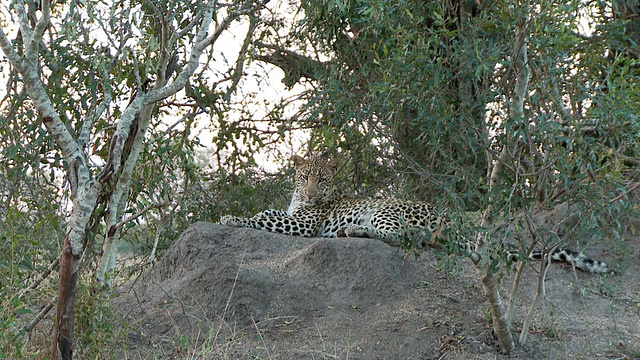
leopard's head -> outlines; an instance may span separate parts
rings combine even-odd
[[[342,195],[335,182],[335,175],[337,171],[339,163],[337,159],[328,159],[322,154],[312,154],[304,158],[295,154],[292,159],[295,165],[296,172],[295,179],[295,194],[301,202],[309,204],[320,204],[334,201],[340,198]]]

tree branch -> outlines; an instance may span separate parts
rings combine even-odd
[[[80,131],[78,135],[77,142],[81,148],[85,148],[90,139],[90,135],[92,127],[96,120],[100,118],[111,102],[112,98],[112,93],[110,88],[105,85],[104,88],[104,98],[98,105],[83,122]],[[102,78],[108,78],[108,74],[106,71]]]
[[[527,51],[527,41],[530,4],[528,0],[524,0],[524,5],[523,15],[516,27],[513,60],[513,65],[516,75],[515,88],[509,117],[521,120],[523,126],[527,126],[524,111],[524,101],[526,97],[530,76]],[[514,345],[507,314],[498,291],[497,281],[489,269],[487,264],[482,265],[478,262],[476,268],[480,276],[484,291],[491,308],[493,327],[503,352],[509,353]],[[489,190],[489,200],[481,221],[481,227],[490,229],[493,224],[498,201],[496,190],[501,183],[503,169],[508,160],[513,158],[520,140],[505,137],[501,152],[490,171],[488,180]],[[476,252],[480,254],[486,254],[488,233],[478,233],[476,245]]]
[[[156,88],[160,88],[165,85],[168,78],[171,74],[167,74],[167,67],[171,59],[172,44],[170,42],[170,37],[168,34],[170,30],[170,24],[167,22],[163,13],[153,2],[147,0],[146,3],[152,9],[156,16],[156,20],[160,25],[160,37],[159,42],[160,46],[159,57],[155,67],[157,78],[154,87]]]
[[[250,22],[249,27],[244,41],[242,46],[239,52],[234,71],[231,77],[232,79],[232,83],[229,87],[228,94],[229,97],[233,92],[234,93],[237,86],[243,73],[244,66],[247,52],[249,46],[251,42],[251,36],[255,30],[257,26],[257,20],[254,16],[250,16]]]
[[[9,61],[15,68],[18,72],[22,73],[25,69],[24,68],[24,62],[20,55],[14,50],[12,42],[8,38],[0,26],[0,47],[5,55]]]
[[[140,210],[130,217],[122,220],[116,224],[115,225],[117,228],[121,227],[125,224],[134,220],[143,215],[149,211],[156,208],[160,208],[165,206],[170,203],[169,202],[168,200],[164,200],[163,202],[151,204]]]
[[[38,20],[26,44],[25,55],[28,61],[35,64],[37,62],[39,54],[39,47],[42,41],[42,37],[50,21],[50,0],[42,0],[41,5],[41,10],[42,16]]]
[[[202,18],[205,14],[202,10],[199,10],[193,18],[182,30],[174,32],[169,40],[171,45],[175,44],[180,39],[186,35],[188,33],[193,30],[197,24]]]
[[[80,148],[66,126],[61,120],[58,113],[53,105],[39,76],[39,71],[37,62],[27,61],[18,54],[2,29],[0,29],[0,47],[11,64],[19,72],[23,79],[25,87],[45,125],[56,141],[59,145],[65,159],[70,164],[80,162],[86,167],[86,161]],[[20,19],[26,18],[26,14],[24,10],[24,4],[20,1],[16,3],[16,10]],[[21,23],[21,32],[25,35],[23,27],[28,28],[28,20],[23,20]],[[88,176],[82,176],[83,180],[88,180]]]
[[[640,187],[640,181],[630,188],[626,190],[621,194],[610,200],[609,203],[611,204],[621,199],[628,194]]]
[[[192,48],[187,64],[178,75],[172,83],[159,89],[155,89],[149,93],[149,102],[155,102],[164,99],[173,95],[182,89],[186,84],[188,80],[198,67],[200,57],[206,48],[214,43],[233,21],[242,16],[249,14],[258,10],[265,5],[261,2],[257,2],[257,4],[232,12],[218,24],[213,33],[207,37],[207,31],[211,23],[214,9],[214,0],[208,3],[202,19],[201,27],[198,31],[196,38],[195,44]]]
[[[23,0],[19,0],[14,3],[14,7],[19,21],[20,34],[21,34],[23,40],[23,44],[27,44],[27,43],[32,36],[32,29],[29,24],[28,15],[24,5],[25,5]]]

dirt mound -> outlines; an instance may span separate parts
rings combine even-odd
[[[499,358],[488,324],[487,307],[473,270],[465,259],[457,264],[462,271],[456,276],[436,270],[437,263],[430,249],[418,260],[398,249],[373,239],[319,239],[299,238],[246,229],[236,229],[200,221],[185,231],[161,260],[132,283],[122,288],[116,304],[132,325],[127,352],[128,358],[177,358],[232,359],[255,358],[286,359],[364,359]],[[547,282],[547,303],[541,307],[529,345],[521,346],[511,358],[563,357],[578,352],[590,359],[597,354],[632,352],[640,346],[631,339],[639,333],[636,303],[630,300],[606,298],[595,291],[600,278],[585,274],[575,274],[556,267]],[[523,280],[520,303],[526,304],[535,286],[535,273]],[[635,278],[634,289],[640,288]],[[607,319],[616,317],[615,324]]]
[[[369,305],[377,303],[384,299],[390,300],[405,293],[416,285],[421,277],[413,260],[403,264],[401,252],[368,239],[357,239],[347,242],[335,239],[307,239],[275,235],[265,232],[233,229],[214,224],[201,222],[195,224],[184,233],[165,257],[139,281],[139,291],[146,295],[143,302],[155,303],[166,297],[166,293],[200,306],[209,318],[224,314],[245,325],[275,316],[296,316],[302,312],[317,312],[329,306],[342,307],[356,304]],[[164,291],[150,291],[161,287]]]

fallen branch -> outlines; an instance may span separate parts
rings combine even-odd
[[[59,264],[60,260],[60,256],[58,256],[37,278],[27,287],[21,290],[18,295],[18,299],[22,300],[26,293],[34,289],[48,277],[51,273]]]
[[[54,306],[55,298],[52,298],[41,311],[37,314],[35,318],[33,319],[27,324],[18,330],[13,336],[13,341],[16,341],[22,332],[29,332],[33,330],[33,329],[46,315]]]

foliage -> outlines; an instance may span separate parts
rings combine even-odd
[[[55,288],[41,285],[36,292],[20,296],[21,292],[33,279],[58,257],[60,240],[64,237],[64,220],[59,210],[64,206],[63,200],[57,196],[57,189],[54,185],[56,173],[49,168],[49,164],[55,160],[49,151],[50,143],[43,141],[46,137],[42,132],[22,120],[26,118],[17,116],[12,118],[0,118],[0,139],[2,151],[0,155],[0,245],[2,249],[0,255],[0,358],[20,358],[23,354],[22,343],[25,339],[26,331],[20,331],[35,315],[43,300],[47,301],[55,295]]]
[[[114,349],[121,349],[125,347],[125,341],[126,337],[122,334],[127,334],[128,328],[127,322],[110,307],[111,295],[101,294],[99,287],[91,284],[78,289],[78,304],[76,325],[77,341],[76,355],[81,358],[86,359],[91,358],[110,359],[115,359],[120,358],[118,354],[114,353]]]
[[[169,214],[171,226],[166,227],[160,240],[159,249],[166,249],[185,229],[196,221],[217,221],[222,214],[252,214],[257,213],[267,208],[278,208],[283,209],[288,206],[291,184],[290,178],[285,175],[276,175],[267,173],[260,169],[253,167],[248,167],[232,173],[222,168],[216,168],[211,165],[200,164],[185,172],[185,180],[173,187],[176,192],[175,207]],[[139,249],[144,254],[148,254],[151,243],[147,239],[146,243],[142,243]]]

